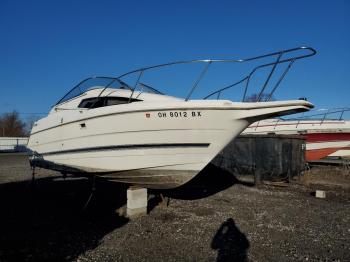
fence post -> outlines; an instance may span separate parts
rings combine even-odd
[[[254,167],[254,184],[255,186],[260,185],[262,181],[261,174],[261,169],[257,168],[255,164]]]

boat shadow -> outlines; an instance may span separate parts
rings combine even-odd
[[[98,246],[105,235],[127,223],[129,219],[119,216],[115,210],[126,204],[126,185],[103,181],[98,181],[96,186],[97,190],[86,209],[83,208],[91,192],[91,181],[84,179],[71,179],[65,180],[50,177],[39,179],[33,184],[28,181],[4,184],[0,184],[0,206],[2,210],[0,214],[0,261],[53,261],[74,260],[81,254]]]
[[[163,190],[151,190],[151,192],[160,193],[167,197],[176,199],[191,200],[199,199],[208,197],[226,189],[236,184],[238,184],[251,187],[255,185],[253,183],[245,182],[240,180],[233,174],[213,164],[209,164],[196,176],[192,180],[185,184],[179,187],[173,189]]]

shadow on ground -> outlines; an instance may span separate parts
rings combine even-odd
[[[91,181],[86,179],[62,180],[51,178],[37,179],[33,187],[28,181],[0,185],[0,261],[40,261],[53,260],[57,261],[68,260],[73,260],[82,253],[98,246],[105,235],[129,222],[126,218],[118,216],[114,211],[126,203],[126,186],[111,182],[97,180],[97,190],[88,207],[85,211],[82,210],[91,192]]]
[[[209,164],[196,176],[190,181],[182,186],[174,189],[164,190],[155,190],[149,192],[161,193],[167,197],[178,199],[191,200],[204,198],[217,193],[230,187],[236,184],[239,184],[247,186],[254,186],[254,183],[243,182],[238,179],[231,173],[219,167],[212,164]]]
[[[74,260],[81,254],[98,246],[101,242],[105,235],[126,224],[129,220],[119,216],[115,211],[126,204],[126,190],[129,185],[110,182],[100,179],[96,180],[96,192],[86,210],[82,210],[90,195],[92,186],[91,181],[83,178],[70,178],[66,180],[56,177],[36,179],[33,185],[28,181],[0,184],[0,261],[42,261],[53,260],[57,261],[68,260]],[[223,190],[235,184],[244,184],[250,186],[252,184],[242,183],[231,174],[210,164],[201,173],[188,183],[176,189],[159,191],[155,190],[149,192],[163,193],[167,197],[189,200],[203,198]],[[149,199],[149,212],[160,202],[156,199]],[[218,250],[223,249],[219,245]]]
[[[247,251],[250,245],[248,240],[246,237],[239,229],[235,224],[234,220],[231,217],[222,224],[216,233],[213,239],[210,247],[218,252],[216,261],[233,261],[242,262],[247,261]]]

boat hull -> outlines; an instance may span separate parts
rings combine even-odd
[[[82,121],[69,123],[37,133],[32,135],[29,143],[31,150],[37,152],[43,166],[63,172],[79,174],[91,174],[100,176],[111,180],[143,186],[150,188],[171,188],[179,186],[190,180],[199,172],[235,137],[249,124],[246,120],[236,119],[230,110],[165,110],[154,112],[142,112],[123,114],[113,114],[83,120],[85,128],[81,128]],[[39,166],[38,161],[33,163]]]
[[[331,133],[329,129],[326,133],[312,133],[306,134],[307,143],[306,148],[306,161],[312,161],[319,160],[327,157],[350,158],[350,133],[338,132]]]
[[[268,103],[248,108],[233,105],[227,101],[211,102],[207,101],[197,102],[183,102],[176,105],[161,105],[157,108],[153,107],[129,110],[130,104],[120,106],[81,111],[64,112],[50,115],[32,131],[28,146],[34,153],[33,165],[68,173],[100,176],[111,180],[143,186],[150,188],[171,188],[179,186],[189,181],[209,163],[224,147],[244,130],[247,126],[258,118],[262,118],[268,115],[289,113],[293,111],[308,111],[308,104],[298,105],[299,101],[292,103]]]
[[[339,120],[317,121],[313,120],[291,121],[279,121],[277,120],[273,122],[263,121],[251,125],[242,133],[247,134],[265,134],[269,133],[284,134],[288,135],[293,134],[303,134],[306,138],[306,148],[305,157],[306,161],[315,161],[330,157],[335,157],[349,159],[350,157],[350,121]]]
[[[183,185],[197,175],[201,170],[187,170],[165,169],[149,168],[134,170],[119,171],[107,172],[95,172],[92,170],[88,172],[75,167],[63,165],[43,159],[39,157],[35,157],[31,159],[31,165],[34,166],[57,171],[67,174],[68,173],[75,175],[82,176],[90,177],[95,176],[103,178],[112,181],[137,185],[148,188],[161,189],[165,189],[174,188]]]

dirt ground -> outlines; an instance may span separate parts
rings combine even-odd
[[[39,170],[35,182],[31,182],[31,174],[26,155],[9,155],[1,154],[0,161],[0,261],[177,261],[350,261],[350,176],[345,169],[338,182],[331,173],[338,176],[338,172],[331,168],[321,172],[315,169],[303,178],[303,184],[293,183],[286,186],[264,185],[256,187],[212,166],[208,167],[192,181],[179,189],[160,192],[150,190],[149,215],[131,220],[118,215],[115,211],[126,204],[126,185],[101,180],[97,180],[97,190],[88,207],[83,209],[90,193],[91,183],[88,179],[80,178],[62,179],[58,173]],[[326,190],[326,199],[315,198],[313,194],[316,188]],[[159,192],[170,198],[169,206],[160,203]]]

